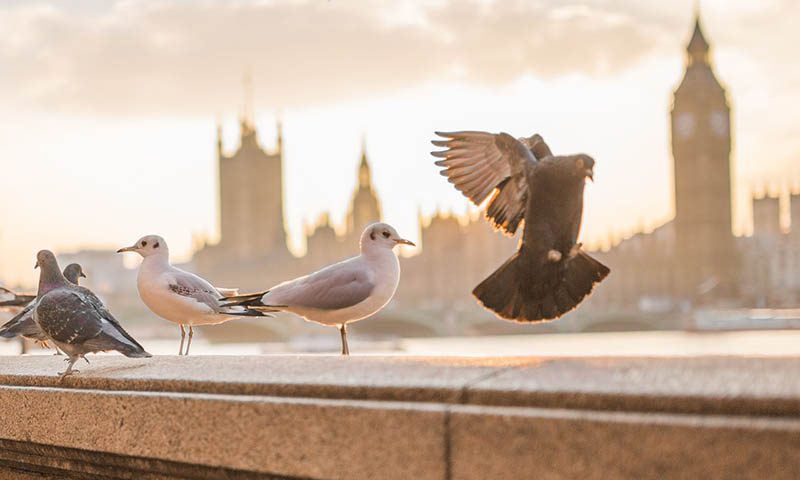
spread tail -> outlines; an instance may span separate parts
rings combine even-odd
[[[564,261],[553,263],[549,262],[541,263],[531,259],[524,251],[518,251],[497,270],[482,282],[473,290],[473,294],[485,308],[490,309],[502,318],[522,322],[535,322],[555,319],[577,307],[586,296],[591,293],[595,284],[603,280],[610,272],[608,267],[581,251],[575,256]]]

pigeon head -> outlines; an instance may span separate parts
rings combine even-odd
[[[594,169],[595,162],[593,158],[585,154],[579,154],[571,157],[573,163],[573,167],[576,175],[582,178],[588,178],[593,181]]]
[[[360,244],[362,252],[383,248],[391,250],[395,246],[399,244],[403,244],[415,246],[414,243],[401,237],[393,227],[385,223],[373,223],[365,228],[360,240]]]
[[[77,285],[79,284],[79,278],[86,278],[81,266],[76,263],[71,263],[64,269],[63,273],[65,278],[70,282]]]
[[[40,269],[39,288],[38,296],[41,296],[53,289],[64,285],[66,281],[59,268],[55,255],[50,250],[42,250],[38,252],[35,267]]]
[[[163,237],[156,235],[148,235],[139,239],[134,245],[119,249],[116,253],[131,252],[139,253],[144,258],[155,255],[168,255],[169,252],[167,244]]]

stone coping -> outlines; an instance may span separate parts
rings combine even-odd
[[[149,359],[129,359],[114,355],[90,356],[91,365],[80,362],[81,373],[60,383],[55,373],[64,368],[63,356],[28,356],[0,357],[0,385],[90,390],[166,392],[408,402],[426,402],[496,406],[559,408],[610,411],[785,416],[800,416],[800,358],[748,357],[615,358],[523,357],[496,358],[446,357],[294,355],[232,356],[159,356]]]

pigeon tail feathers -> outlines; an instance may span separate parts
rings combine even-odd
[[[572,310],[593,290],[595,284],[603,280],[611,272],[606,266],[583,252],[561,262],[540,264],[526,257],[527,253],[523,250],[517,252],[498,269],[482,282],[473,290],[473,294],[483,306],[491,310],[498,316],[504,319],[520,322],[537,322],[555,319]]]

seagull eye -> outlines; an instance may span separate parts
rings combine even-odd
[[[390,237],[390,233],[388,231],[384,231],[382,235],[383,235],[384,238],[388,238]]]
[[[147,241],[142,241],[141,244],[142,247],[146,247],[147,245]]]

